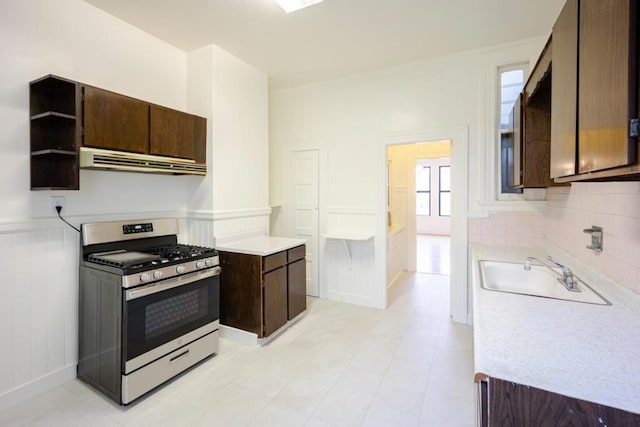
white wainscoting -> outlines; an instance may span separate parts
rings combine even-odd
[[[331,300],[372,307],[377,307],[375,284],[375,250],[374,239],[361,241],[357,240],[350,240],[346,242],[350,256],[345,247],[345,243],[338,239],[324,239],[324,278],[327,291],[327,298]],[[375,234],[375,213],[374,209],[334,207],[328,209],[327,234],[336,235]]]
[[[261,235],[269,235],[269,223],[271,208],[269,207],[237,210],[217,211],[213,212],[212,219],[215,224],[213,231],[214,241],[217,243],[228,243],[228,242]]]
[[[0,306],[0,395],[0,411],[75,377],[77,360],[78,264],[79,234],[59,221],[44,220],[28,224],[3,224],[0,234],[0,269],[2,276]]]
[[[406,227],[402,226],[400,227],[395,227],[388,231],[387,236],[387,286],[390,287],[400,275],[404,271],[407,269],[407,236]]]

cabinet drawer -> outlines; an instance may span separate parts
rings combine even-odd
[[[287,262],[287,255],[286,251],[282,251],[275,254],[270,255],[263,258],[263,271],[266,272],[273,270],[279,267],[284,266]]]
[[[288,250],[287,253],[287,262],[290,263],[303,258],[305,257],[305,245],[302,245]]]

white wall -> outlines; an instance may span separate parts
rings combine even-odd
[[[213,245],[217,242],[232,240],[254,234],[267,234],[269,230],[269,192],[268,104],[268,83],[267,76],[216,46],[212,45],[188,53],[188,105],[208,119],[208,155],[209,175],[193,187],[189,207],[193,239],[203,245]]]
[[[270,127],[271,157],[278,157],[282,151],[280,146],[289,141],[328,140],[328,171],[326,176],[328,205],[320,214],[328,217],[327,226],[347,224],[359,231],[378,233],[371,225],[377,223],[378,216],[387,214],[378,212],[376,201],[385,194],[385,188],[374,184],[384,175],[385,162],[379,160],[380,147],[394,135],[417,133],[445,128],[468,128],[468,201],[470,209],[477,211],[486,200],[484,188],[487,163],[487,157],[493,155],[486,148],[495,142],[486,139],[486,123],[491,123],[486,116],[486,105],[496,102],[495,82],[497,67],[504,60],[521,61],[523,57],[534,62],[544,45],[546,36],[513,44],[466,52],[454,55],[273,92],[270,99]],[[376,253],[385,253],[386,239],[377,239],[366,249],[354,255],[353,268],[367,273],[356,279],[341,261],[346,255],[339,245],[325,244],[325,279],[325,283],[334,299],[383,307],[387,301],[383,290],[386,280],[384,270],[376,270]],[[281,192],[283,177],[287,176],[286,163],[274,158],[271,165],[281,165],[271,173],[271,191],[275,194]],[[368,217],[355,220],[356,214],[365,212]],[[284,214],[279,220],[287,222]]]
[[[80,0],[3,0],[0,13],[0,62],[3,68],[0,83],[0,150],[2,161],[0,172],[0,193],[3,203],[0,213],[0,292],[0,387],[0,410],[76,376],[77,343],[78,234],[49,214],[49,196],[64,195],[66,204],[63,213],[74,224],[96,221],[171,216],[180,218],[180,240],[213,245],[214,223],[237,234],[268,230],[268,197],[267,81],[265,76],[216,47],[209,48],[210,64],[204,65],[207,54],[193,57],[123,22]],[[208,151],[209,174],[205,177],[152,175],[95,171],[80,171],[80,191],[29,191],[29,81],[51,73],[170,107],[208,117]]]

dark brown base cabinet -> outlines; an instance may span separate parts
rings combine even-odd
[[[267,337],[306,310],[306,280],[305,245],[266,256],[254,255],[223,251],[219,252],[222,268],[220,298],[220,320],[221,324],[257,334],[258,338]]]
[[[478,414],[477,425],[484,427],[542,427],[587,426],[636,427],[640,425],[640,415],[598,404],[511,382],[484,376],[479,373],[476,377],[478,404]]]

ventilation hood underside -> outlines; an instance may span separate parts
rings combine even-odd
[[[80,169],[106,170],[181,175],[206,175],[206,164],[201,164],[191,160],[176,158],[107,150],[84,147],[80,147]]]

